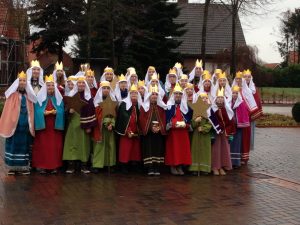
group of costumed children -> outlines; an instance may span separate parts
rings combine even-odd
[[[163,165],[169,166],[172,175],[183,175],[188,172],[195,175],[204,174],[225,175],[227,171],[248,163],[250,148],[253,147],[255,122],[262,114],[261,102],[250,71],[237,72],[231,86],[225,72],[217,68],[213,74],[202,68],[202,62],[198,60],[189,75],[183,73],[181,63],[176,63],[169,71],[163,84],[154,66],[149,66],[144,80],[140,81],[134,67],[127,68],[126,75],[116,76],[112,67],[106,67],[98,83],[88,64],[83,64],[78,74],[67,77],[61,63],[56,63],[54,73],[45,77],[38,60],[33,60],[28,71],[19,73],[17,78],[5,93],[6,100],[0,120],[0,135],[5,138],[5,160],[9,175],[21,174],[28,175],[33,167],[42,174],[56,174],[61,167],[67,173],[81,172],[86,174],[92,172],[99,173],[104,167],[113,172],[117,166],[126,174],[129,168],[138,168],[142,164],[146,174],[156,176],[160,174]]]

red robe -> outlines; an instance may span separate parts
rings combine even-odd
[[[136,107],[132,107],[132,110],[128,125],[124,136],[120,136],[119,149],[119,161],[122,163],[127,163],[130,161],[140,161],[141,159],[140,139],[137,137],[128,138],[128,133],[133,132],[131,133],[137,134],[139,133],[137,121],[137,116]]]
[[[62,162],[63,140],[63,132],[55,129],[55,115],[51,114],[52,115],[45,116],[45,123],[46,127],[44,130],[36,131],[36,135],[34,141],[32,156],[32,166],[36,168],[47,169],[56,169],[62,166]],[[51,111],[53,108],[52,101],[48,101],[46,108],[47,111]]]
[[[176,128],[175,125],[177,121],[184,121],[184,119],[182,115],[180,110],[180,106],[177,106],[175,115],[172,119],[171,121],[172,123],[172,127],[169,132],[166,139],[166,147],[165,164],[170,166],[187,165],[191,165],[192,162],[191,157],[190,144],[188,128],[189,128],[189,125],[186,126],[186,128]]]
[[[66,86],[57,84],[57,87],[61,95],[64,96],[65,94],[65,87]]]
[[[93,87],[94,88],[90,88],[91,93],[91,97],[94,98],[97,92],[97,88]]]
[[[254,94],[253,95],[257,105],[257,109],[252,112],[251,113],[251,121],[253,121],[259,118],[263,115],[261,100],[260,95],[257,88],[256,89],[256,93]]]

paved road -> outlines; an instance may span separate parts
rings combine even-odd
[[[95,224],[126,224],[130,225],[137,224],[182,224],[190,225],[195,224],[226,225],[239,224],[243,225],[282,224],[300,224],[300,168],[299,148],[300,140],[300,129],[281,129],[259,128],[256,132],[256,146],[248,167],[233,171],[224,177],[205,176],[195,177],[175,177],[166,173],[158,178],[150,178],[140,174],[131,174],[127,175],[102,173],[98,175],[67,175],[41,176],[37,174],[26,177],[9,177],[5,176],[3,161],[0,161],[0,225],[26,225],[55,224],[59,225],[80,224],[90,225]]]
[[[273,105],[275,106],[271,105],[263,105],[263,111],[266,113],[273,113],[285,115],[290,116],[292,116],[292,106],[283,106]]]

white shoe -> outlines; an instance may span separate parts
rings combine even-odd
[[[180,175],[184,175],[184,173],[181,166],[180,166],[178,167],[177,168],[178,174]]]
[[[171,167],[170,170],[171,170],[171,174],[175,175],[179,175],[178,172],[175,167]]]

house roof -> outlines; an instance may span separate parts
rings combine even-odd
[[[24,26],[27,19],[26,10],[19,9],[19,10],[12,7],[10,2],[6,1],[1,1],[0,4],[0,34],[9,39],[17,40],[21,40],[20,39],[18,28],[18,25],[20,29]],[[28,27],[24,27],[26,33],[27,31],[28,33]]]
[[[231,48],[231,43],[232,17],[230,13],[227,9],[225,5],[215,4],[210,4],[209,8],[207,26],[206,51],[206,55],[213,55],[222,50]],[[204,4],[183,3],[178,6],[181,7],[181,12],[178,18],[175,19],[175,22],[182,23],[186,23],[185,29],[187,30],[186,34],[176,39],[184,42],[177,49],[181,54],[186,55],[194,55],[196,56],[201,54],[201,39],[203,20]],[[236,25],[236,40],[238,45],[245,45],[246,43],[241,24],[238,18]]]
[[[274,69],[280,67],[280,63],[266,63],[268,64],[264,64],[264,67],[271,69]]]

